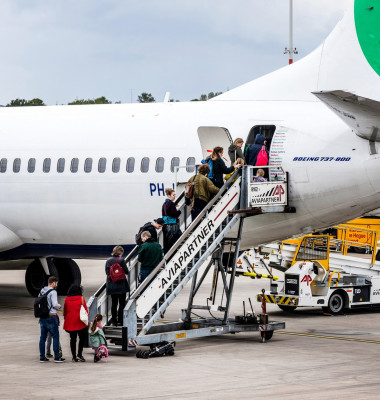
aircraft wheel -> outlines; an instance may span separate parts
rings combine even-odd
[[[296,310],[297,306],[280,305],[278,303],[278,307],[282,310],[288,312],[292,312]]]
[[[71,259],[65,258],[55,258],[52,260],[58,271],[59,282],[57,290],[59,295],[66,295],[69,288],[72,284],[79,285],[81,284],[81,273],[79,268],[76,262]]]
[[[50,275],[45,275],[45,272],[40,262],[41,261],[37,259],[28,265],[25,276],[25,284],[28,291],[32,296],[37,297],[40,291],[43,287],[47,285],[48,279],[49,276],[57,276],[58,278],[58,273],[57,269],[54,264],[48,262]]]
[[[344,308],[345,303],[344,300],[343,295],[339,292],[335,292],[330,296],[326,310],[327,312],[331,314],[339,314]]]

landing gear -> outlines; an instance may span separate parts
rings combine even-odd
[[[69,288],[72,284],[80,285],[81,281],[81,273],[79,268],[76,262],[71,259],[65,258],[54,258],[53,262],[56,267],[58,271],[59,284],[58,287],[58,295],[66,295]]]
[[[53,259],[49,258],[47,260],[49,271],[49,275],[46,274],[39,259],[34,260],[27,268],[25,276],[25,282],[27,290],[32,296],[36,297],[42,288],[47,285],[49,276],[55,276],[59,279],[58,292],[59,295],[66,295],[67,291],[71,284],[81,285],[81,274],[78,266],[72,259],[63,259],[57,258]]]
[[[32,296],[37,297],[40,291],[43,287],[47,285],[49,275],[46,274],[43,268],[39,259],[36,259],[28,266],[26,272],[25,277],[25,281],[26,287],[28,291]],[[53,263],[48,263],[50,275],[57,276],[58,274],[57,269]]]
[[[152,357],[158,357],[166,355],[170,356],[174,356],[175,350],[174,352],[175,342],[169,342],[165,341],[160,343],[151,345],[149,350],[144,351],[142,350],[137,351],[136,356],[137,358],[141,358],[146,359]]]

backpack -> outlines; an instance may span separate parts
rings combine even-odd
[[[185,195],[185,196],[187,199],[191,199],[194,195],[194,181],[196,176],[195,175],[192,181],[193,182],[190,182],[186,183],[184,191]]]
[[[50,292],[55,289],[49,289],[45,294],[41,295],[39,293],[39,296],[35,299],[34,306],[34,316],[37,318],[45,318],[49,317],[49,313],[51,308],[48,304],[48,299],[47,297]]]
[[[135,241],[138,246],[139,246],[143,243],[141,239],[141,236],[142,232],[147,230],[146,227],[150,225],[150,223],[146,223],[141,227],[140,228],[138,232],[135,236]]]
[[[110,277],[111,281],[115,283],[126,279],[125,273],[123,269],[119,263],[118,262],[118,261],[120,257],[118,257],[114,264],[111,265],[110,270]]]
[[[209,164],[210,170],[210,171],[207,176],[210,180],[213,180],[214,176],[213,171],[213,162],[211,158],[209,158],[207,162],[208,166]]]
[[[257,156],[257,160],[255,165],[258,166],[263,166],[268,165],[268,157],[265,146],[263,145],[260,151]]]
[[[99,359],[103,358],[107,358],[109,355],[107,347],[104,345],[102,345],[98,347],[96,355]]]

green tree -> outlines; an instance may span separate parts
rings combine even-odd
[[[6,105],[7,107],[26,106],[45,106],[44,101],[38,98],[35,98],[31,100],[19,99],[18,98],[16,99],[11,101],[10,103]]]
[[[77,99],[74,101],[67,104],[69,105],[74,105],[93,104],[112,104],[112,102],[107,99],[103,96],[95,99],[86,99],[88,100],[82,99]]]
[[[210,99],[223,93],[223,92],[211,92],[207,95],[202,93],[198,99],[193,99],[190,101],[206,101]]]
[[[155,100],[151,93],[144,92],[140,95],[138,96],[137,101],[140,103],[146,103],[155,102]]]

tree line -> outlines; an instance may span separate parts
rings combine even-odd
[[[6,104],[6,107],[27,106],[45,106],[44,101],[38,98],[34,98],[30,100],[22,99],[16,98],[18,99],[11,100],[10,103]],[[93,99],[77,99],[66,104],[70,105],[96,104],[113,104],[105,96],[101,96],[101,97]],[[149,103],[156,102],[155,98],[153,97],[151,93],[143,92],[137,98],[137,103]],[[210,99],[223,93],[223,92],[211,92],[207,94],[201,94],[199,98],[193,99],[190,101],[205,101]],[[170,102],[179,102],[179,100],[170,99]],[[121,102],[119,101],[114,104],[120,104]]]

